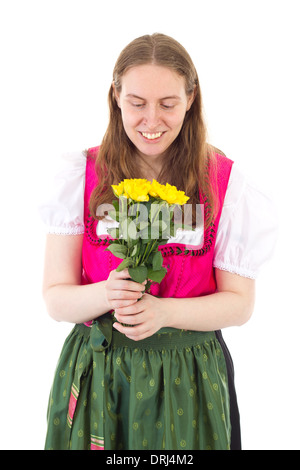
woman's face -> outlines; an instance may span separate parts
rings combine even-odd
[[[193,101],[193,95],[187,96],[185,90],[185,79],[169,68],[150,64],[133,67],[124,74],[121,82],[122,88],[119,94],[115,89],[115,96],[121,111],[124,128],[126,133],[141,155],[149,159],[160,156],[172,143],[180,132],[186,113]]]

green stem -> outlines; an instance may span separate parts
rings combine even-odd
[[[157,242],[157,240],[154,240],[152,244],[148,254],[147,255],[146,260],[145,258],[145,262],[147,262],[150,255],[153,250],[155,245]]]
[[[148,242],[146,246],[146,248],[143,254],[142,258],[141,263],[143,263],[148,250],[148,248],[151,242]]]

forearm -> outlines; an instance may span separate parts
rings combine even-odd
[[[239,326],[247,322],[250,318],[252,314],[254,306],[254,295],[247,296],[232,292],[219,292],[205,296],[193,298],[176,299],[172,298],[164,299],[165,307],[169,313],[166,321],[168,326],[180,329],[199,331],[213,331],[232,326]]]
[[[44,293],[44,297],[48,312],[51,317],[58,321],[64,321],[72,323],[83,323],[94,319],[110,310],[105,295],[105,285],[106,281],[102,281],[94,284],[84,285],[76,285],[60,284],[49,287]]]
[[[162,328],[167,327],[196,331],[214,331],[228,327],[241,325],[248,321],[254,308],[255,290],[255,280],[244,278],[238,275],[216,269],[216,277],[218,289],[216,293],[194,298],[160,298],[146,293],[140,301],[128,307],[115,308],[115,314],[117,322],[113,324],[116,329],[130,338],[137,341],[152,335]]]

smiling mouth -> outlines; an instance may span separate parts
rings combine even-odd
[[[151,133],[147,133],[141,132],[141,135],[145,138],[149,140],[153,140],[159,138],[163,135],[163,132]]]

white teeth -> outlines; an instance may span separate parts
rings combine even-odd
[[[158,138],[162,135],[162,132],[159,132],[154,134],[144,133],[142,131],[142,135],[146,138],[150,140],[152,140]]]

